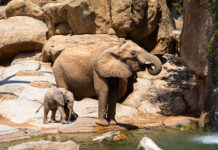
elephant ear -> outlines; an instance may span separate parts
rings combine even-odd
[[[65,96],[65,100],[68,102],[66,103],[72,102],[70,103],[74,102],[74,97],[72,92],[68,91],[66,91]]]
[[[62,106],[66,105],[65,104],[65,101],[63,92],[61,90],[57,90],[54,94],[53,97],[54,95],[54,100]]]
[[[104,51],[99,54],[98,55],[96,59],[95,66],[97,72],[102,76],[107,78],[108,77],[129,78],[127,77],[129,77],[133,74],[132,73],[128,65],[121,61],[120,56],[119,56],[121,51],[120,50],[120,46],[115,46],[113,47],[108,49]]]

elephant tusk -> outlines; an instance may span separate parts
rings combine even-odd
[[[145,61],[144,64],[149,65],[153,64],[149,61]]]

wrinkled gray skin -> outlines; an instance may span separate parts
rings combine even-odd
[[[116,102],[118,98],[120,93],[120,89],[126,89],[121,84],[135,73],[139,71],[144,70],[147,65],[148,69],[148,72],[153,75],[156,75],[160,73],[162,66],[162,64],[159,58],[147,52],[143,49],[131,41],[127,41],[127,42],[117,46],[113,46],[107,49],[98,50],[90,48],[84,49],[86,48],[77,49],[79,48],[69,48],[64,50],[59,56],[56,60],[53,67],[56,83],[58,87],[62,87],[67,89],[73,92],[76,100],[80,100],[86,97],[98,96],[99,104],[98,115],[98,119],[95,123],[104,126],[116,124],[115,116]],[[149,65],[154,66],[149,68]]]
[[[72,93],[63,88],[50,88],[52,89],[48,89],[45,95],[44,100],[44,117],[43,122],[44,124],[48,124],[47,116],[50,109],[52,111],[51,120],[52,123],[56,122],[55,120],[55,116],[57,109],[58,109],[61,114],[61,123],[63,124],[67,123],[66,119],[68,119],[68,123],[71,118],[71,116],[72,114],[75,120],[78,117],[76,113],[73,110],[74,97]]]

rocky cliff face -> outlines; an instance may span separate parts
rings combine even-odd
[[[154,51],[155,54],[162,54],[169,53],[174,54],[179,53],[177,48],[179,32],[175,25],[176,20],[172,14],[173,8],[169,6],[165,0],[147,0],[143,1],[139,0],[135,1],[123,0],[118,1],[110,0],[82,0],[70,1],[60,0],[52,2],[48,1],[42,1],[38,2],[33,0],[14,0],[9,2],[5,9],[6,18],[14,16],[28,16],[45,21],[48,27],[48,35],[50,37],[56,34],[111,34],[120,37],[128,38],[134,41],[149,51]]]
[[[76,0],[72,1],[64,0],[59,0],[55,1],[49,0],[13,0],[4,6],[0,6],[0,110],[0,124],[12,124],[16,126],[20,124],[38,128],[53,128],[63,131],[77,130],[82,125],[88,123],[80,128],[82,130],[88,126],[92,131],[94,122],[90,117],[96,117],[98,108],[96,99],[86,99],[75,103],[75,112],[86,119],[81,118],[70,126],[61,126],[60,124],[42,125],[43,110],[36,114],[35,112],[42,102],[46,89],[56,86],[51,65],[62,51],[66,48],[72,46],[76,46],[79,48],[93,48],[100,49],[119,44],[128,39],[135,42],[152,53],[158,55],[161,59],[163,66],[162,72],[157,76],[151,76],[145,71],[139,72],[133,84],[133,90],[122,103],[118,104],[117,109],[117,117],[119,121],[136,124],[148,124],[152,126],[167,124],[165,121],[166,117],[161,115],[182,115],[186,113],[196,114],[199,110],[197,105],[198,101],[196,87],[193,74],[189,69],[182,64],[181,58],[176,57],[167,53],[175,54],[179,55],[178,46],[181,29],[182,19],[175,11],[169,1],[163,0]],[[184,34],[183,37],[185,40],[188,35]],[[183,26],[188,29],[188,23]],[[190,47],[197,51],[197,47]],[[183,54],[184,60],[187,55]],[[189,18],[185,15],[185,19]],[[187,57],[187,65],[189,60]]]
[[[200,96],[199,101],[199,105],[201,112],[201,117],[200,126],[204,126],[207,121],[207,114],[211,109],[213,107],[213,103],[209,97],[208,91],[213,89],[210,82],[214,82],[213,78],[211,73],[208,73],[208,64],[207,55],[208,51],[207,47],[210,40],[215,31],[215,26],[214,26],[212,17],[206,5],[206,0],[194,1],[184,0],[184,23],[181,38],[181,56],[184,62],[195,74],[196,79]],[[209,68],[214,68],[214,64]]]

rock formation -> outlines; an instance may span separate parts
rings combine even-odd
[[[1,38],[0,45],[0,62],[8,61],[19,53],[27,51],[32,51],[41,50],[43,46],[46,41],[46,34],[48,29],[47,28],[46,24],[40,21],[30,17],[24,16],[14,16],[16,17],[11,17],[5,20],[0,20],[0,40]]]
[[[28,149],[34,150],[38,150],[38,149],[42,150],[46,150],[50,149],[54,150],[58,150],[62,149],[67,150],[79,150],[79,146],[74,142],[73,141],[61,142],[42,141],[38,141],[36,142],[28,142],[16,145],[9,148],[8,150],[30,150]]]
[[[104,49],[110,46],[120,44],[126,39],[131,40],[160,58],[163,64],[162,72],[157,76],[151,76],[145,71],[139,72],[136,78],[129,80],[133,85],[125,96],[121,99],[117,105],[117,120],[124,123],[137,125],[136,127],[169,125],[166,116],[171,115],[183,115],[188,113],[195,115],[199,113],[197,93],[201,93],[200,100],[204,97],[205,79],[207,73],[206,60],[200,59],[205,55],[207,42],[209,41],[211,18],[207,17],[208,11],[197,2],[185,0],[185,4],[184,25],[182,39],[182,57],[185,63],[190,69],[184,66],[181,59],[170,54],[180,55],[179,38],[182,27],[182,17],[174,8],[171,4],[172,0],[92,0],[10,0],[0,1],[0,102],[0,124],[9,125],[6,123],[15,127],[5,127],[5,131],[13,128],[13,136],[20,134],[26,136],[26,130],[21,132],[20,126],[30,126],[36,128],[38,133],[43,134],[42,128],[46,130],[53,130],[50,132],[69,132],[88,131],[98,130],[94,123],[98,108],[96,99],[87,99],[75,102],[75,112],[79,114],[80,118],[69,125],[60,125],[59,123],[47,125],[42,125],[43,109],[41,109],[37,115],[35,112],[41,104],[46,90],[56,86],[52,68],[52,64],[61,52],[65,49],[69,47]],[[199,87],[199,92],[196,87],[192,71],[195,72]],[[182,118],[177,124],[181,125],[181,122],[190,123],[190,118],[186,119]],[[190,15],[193,10],[196,14]],[[199,12],[204,15],[200,17]],[[60,120],[59,115],[56,120]],[[192,38],[188,35],[193,34]],[[200,10],[196,13],[194,10]],[[34,134],[28,134],[29,137]],[[188,20],[189,17],[194,19]],[[197,9],[189,9],[193,7]]]
[[[201,126],[204,126],[205,118],[207,112],[210,111],[210,101],[206,101],[206,77],[208,74],[208,65],[206,57],[208,43],[214,32],[214,27],[211,15],[205,4],[205,0],[198,1],[194,1],[184,0],[184,23],[181,38],[181,56],[184,62],[195,74],[196,79],[200,95],[199,102],[199,107],[202,113],[201,116]]]

